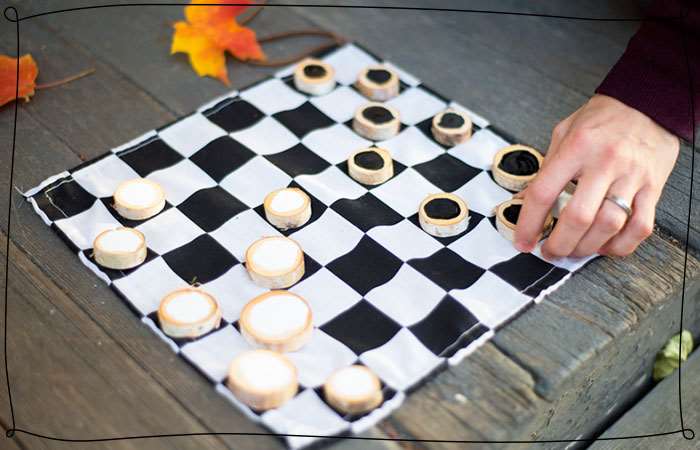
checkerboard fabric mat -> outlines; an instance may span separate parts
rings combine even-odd
[[[251,418],[279,434],[339,435],[363,431],[398,407],[408,392],[447,364],[457,362],[492,336],[498,327],[557,287],[586,260],[564,260],[551,264],[535,254],[521,254],[495,230],[493,207],[512,196],[493,181],[489,167],[496,151],[509,143],[484,118],[434,92],[419,80],[389,63],[401,75],[401,94],[387,102],[401,113],[402,128],[398,136],[377,144],[390,150],[395,161],[395,177],[380,186],[362,186],[348,176],[346,159],[353,150],[374,144],[353,132],[350,122],[356,109],[368,101],[352,85],[360,69],[380,59],[352,43],[321,55],[336,70],[337,84],[332,93],[313,98],[294,89],[291,67],[239,92],[232,92],[203,106],[193,114],[114,149],[99,158],[51,178],[26,194],[38,214],[73,248],[82,262],[121,295],[139,318],[210,381],[213,387]],[[299,370],[300,391],[296,397],[276,410],[259,413],[239,403],[224,384],[230,359],[250,347],[239,333],[237,319],[247,301],[264,291],[251,282],[243,265],[245,249],[257,238],[283,233],[300,243],[306,255],[306,275],[291,290],[307,299],[313,310],[315,328],[311,341],[299,351],[287,354]],[[160,331],[156,313],[160,300],[168,292],[195,282],[218,298],[224,319],[220,328],[196,340],[172,340]],[[324,401],[321,386],[332,370],[355,363],[367,365],[381,378],[386,401],[368,415],[352,417],[338,413]],[[93,240],[100,231],[121,225],[134,227],[145,234],[149,250],[146,263],[133,270],[119,271],[98,268],[90,254]],[[417,223],[417,205],[427,194],[452,191],[466,200],[470,210],[469,230],[458,236],[440,239],[424,233]],[[154,218],[137,222],[122,219],[111,206],[113,192],[120,181],[141,176],[161,183],[167,194],[167,207]],[[309,223],[298,229],[280,232],[265,220],[262,203],[268,191],[288,186],[300,187],[311,196],[313,213]],[[465,111],[474,121],[474,136],[467,142],[448,149],[430,136],[431,117],[449,106]],[[288,437],[288,446],[297,448],[313,442],[312,437]]]

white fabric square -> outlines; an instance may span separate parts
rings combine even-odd
[[[446,108],[446,103],[420,87],[413,87],[406,90],[396,97],[386,102],[389,105],[397,109],[400,114],[400,121],[405,124],[409,125],[413,125],[437,114]]]
[[[297,182],[310,193],[327,206],[342,198],[351,199],[356,199],[365,194],[368,190],[357,183],[335,166],[330,166],[321,173],[313,175],[302,175],[295,178]]]
[[[400,67],[390,62],[386,61],[382,63],[387,67],[393,70],[398,74],[401,81],[412,87],[418,86],[420,84],[420,80],[407,72]]]
[[[165,192],[166,198],[171,204],[176,205],[181,203],[199,190],[216,186],[216,182],[200,168],[188,159],[185,159],[174,165],[154,172],[145,177],[160,184]]]
[[[535,256],[556,266],[567,270],[573,272],[583,267],[586,263],[600,255],[596,254],[580,258],[569,257],[552,259],[548,259],[543,256],[541,252],[541,248],[547,240],[546,238],[538,243],[532,253]]]
[[[483,219],[475,228],[468,233],[457,240],[451,243],[448,247],[463,258],[472,263],[482,268],[487,269],[495,264],[508,260],[519,253],[514,247],[512,243],[500,235],[487,219]]]
[[[267,291],[267,289],[258,286],[251,280],[245,267],[241,264],[237,264],[219,277],[203,285],[202,289],[211,294],[217,299],[224,319],[231,323],[239,319],[242,308],[253,298]]]
[[[216,382],[222,382],[227,376],[229,366],[231,361],[239,354],[252,348],[234,327],[229,325],[206,336],[196,341],[187,344],[182,347],[181,352],[184,356],[208,376],[211,381]]]
[[[230,219],[215,231],[210,233],[212,237],[232,254],[240,261],[245,260],[245,253],[247,249],[255,240],[268,236],[277,236],[281,234],[253,210],[247,210]]]
[[[326,265],[337,258],[351,251],[363,237],[363,232],[336,212],[329,208],[322,215],[319,219],[289,236],[298,242],[307,254],[322,265]]]
[[[299,350],[292,352],[286,353],[286,355],[296,367],[298,371],[298,380],[300,384],[306,387],[314,388],[322,385],[331,373],[340,368],[350,365],[355,362],[357,355],[345,345],[340,342],[319,329],[314,329],[310,340]]]
[[[335,69],[336,76],[336,80],[340,83],[347,85],[351,84],[355,82],[360,71],[370,65],[376,64],[378,61],[366,52],[351,43],[342,47],[322,59],[329,64]]]
[[[225,131],[199,113],[195,113],[188,117],[181,120],[158,132],[159,137],[170,147],[177,151],[185,157],[191,156],[210,142],[227,134]]]
[[[286,83],[277,78],[273,78],[258,84],[240,93],[241,98],[251,103],[256,107],[267,115],[271,115],[281,111],[293,109],[298,107],[306,101],[306,97],[291,89]]]
[[[469,116],[473,124],[477,125],[479,128],[483,128],[487,127],[490,123],[483,117],[477,114],[471,110],[460,104],[453,101],[449,103],[449,107],[453,109],[457,110]]]
[[[471,312],[480,322],[489,327],[493,328],[504,322],[529,303],[531,298],[523,294],[491,272],[486,271],[475,283],[465,289],[454,289],[449,293]]]
[[[54,224],[80,249],[87,249],[92,248],[95,237],[103,231],[123,226],[109,213],[106,207],[101,201],[96,200],[90,208],[76,215],[67,218],[55,220]]]
[[[262,204],[265,197],[268,193],[274,190],[286,187],[293,180],[290,176],[266,159],[260,156],[256,156],[239,168],[225,177],[220,183],[221,187],[252,208]]]
[[[368,99],[364,97],[351,88],[346,86],[340,86],[327,94],[322,96],[311,97],[310,102],[325,114],[336,122],[343,123],[353,118],[356,111],[359,107],[367,103]]]
[[[231,133],[230,136],[250,149],[260,155],[267,155],[281,152],[299,143],[299,139],[294,134],[275,119],[271,117],[265,117],[254,125],[239,131]]]
[[[372,193],[382,201],[405,217],[409,217],[417,212],[421,202],[427,195],[441,193],[443,191],[431,183],[412,168],[408,168],[397,176],[377,188],[373,189]]]
[[[163,297],[174,290],[188,286],[188,284],[172,271],[162,258],[159,257],[144,264],[134,271],[125,277],[115,280],[113,283],[119,290],[141,314],[146,315],[157,310]]]
[[[310,277],[293,286],[290,290],[304,298],[309,304],[313,313],[313,324],[318,327],[324,324],[351,307],[361,300],[362,296],[326,268],[324,266]]]
[[[124,181],[135,178],[139,178],[139,175],[120,158],[113,154],[110,155],[73,173],[72,177],[77,182],[87,191],[91,194],[97,197],[108,197],[112,196],[118,185]]]
[[[349,424],[345,421],[334,411],[322,401],[312,389],[307,389],[302,392],[279,408],[265,412],[261,417],[264,424],[282,434],[311,435],[333,436],[347,429]],[[318,438],[293,436],[285,438],[291,448],[299,448],[309,444]]]
[[[477,212],[485,216],[493,216],[495,212],[494,209],[501,203],[512,198],[512,194],[508,191],[496,184],[491,178],[487,172],[482,172],[453,193],[459,196],[467,202],[469,209]]]
[[[497,152],[510,144],[488,129],[483,129],[476,132],[470,139],[463,143],[453,147],[448,150],[451,155],[474,167],[486,170],[490,170],[493,164],[493,160]]]
[[[360,360],[377,374],[387,384],[396,390],[405,390],[415,384],[422,378],[427,375],[444,360],[428,350],[407,328],[402,328],[389,342],[375,349],[366,352],[361,355]]]
[[[417,128],[411,126],[405,129],[396,136],[388,140],[377,143],[377,146],[388,149],[391,153],[393,159],[400,162],[405,165],[411,166],[432,160],[446,151],[443,148],[436,144]]]
[[[365,139],[359,136],[346,126],[342,124],[337,124],[330,127],[315,130],[306,135],[301,142],[308,148],[332,164],[337,164],[347,160],[351,153],[359,149],[371,146],[372,142]]]
[[[404,261],[416,258],[425,258],[431,255],[443,247],[442,244],[408,220],[405,219],[395,225],[385,226],[378,226],[371,229],[367,234],[384,247]]]
[[[191,241],[205,232],[202,229],[176,208],[171,208],[135,227],[143,233],[146,239],[147,246],[159,254],[164,254]]]
[[[440,301],[447,294],[444,290],[407,264],[404,264],[390,281],[371,290],[365,297],[372,304],[403,326],[409,326],[424,318]]]

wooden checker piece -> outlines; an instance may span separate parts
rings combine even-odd
[[[506,147],[498,151],[494,157],[492,170],[495,181],[501,186],[508,190],[518,192],[524,189],[530,181],[534,179],[541,166],[544,159],[540,152],[531,147],[519,144],[515,144]]]
[[[261,287],[272,289],[280,289],[290,287],[302,278],[305,271],[303,250],[293,239],[281,236],[263,237],[256,241],[247,249],[245,257],[247,270],[252,280]]]
[[[312,58],[306,58],[298,64],[294,71],[294,82],[295,86],[298,90],[309,94],[318,96],[328,94],[335,86],[335,72],[332,66],[320,60]]]
[[[419,209],[419,222],[423,230],[429,234],[438,237],[447,237],[454,236],[463,232],[467,229],[469,221],[469,211],[466,202],[456,195],[449,193],[432,194],[425,198],[421,203]]]
[[[210,294],[199,288],[189,287],[176,290],[163,297],[157,312],[158,318],[161,328],[166,335],[175,338],[195,338],[203,335],[219,327],[221,320],[221,311],[215,298]]]
[[[431,127],[431,131],[436,141],[446,146],[454,146],[466,141],[471,137],[472,129],[472,121],[467,115],[459,111],[450,108],[434,116]]]
[[[514,241],[514,234],[520,212],[522,207],[523,201],[522,199],[514,198],[501,203],[496,210],[496,225],[497,229],[501,235],[511,242]],[[553,223],[553,218],[551,214],[548,214],[545,220],[540,238],[540,239],[547,236],[551,230]]]
[[[323,386],[324,397],[334,408],[344,414],[356,415],[371,411],[383,402],[383,394],[381,390],[381,384],[377,376],[365,366],[359,365],[353,365],[338,370],[331,374]]]
[[[267,220],[272,224],[279,229],[284,230],[301,227],[310,219],[312,212],[310,198],[305,192],[298,188],[283,188],[271,192],[264,198],[264,209]]]
[[[375,147],[370,147],[358,150],[352,153],[348,159],[348,170],[351,177],[362,184],[369,185],[379,185],[390,179],[394,174],[394,170],[393,161],[390,153],[387,149]]]
[[[254,346],[280,352],[287,352],[299,350],[310,339],[313,328],[311,308],[303,298],[291,292],[280,290],[275,290],[257,296],[246,305],[241,312],[239,323],[241,333],[247,341]]]
[[[353,128],[357,133],[366,138],[375,141],[380,141],[388,139],[398,134],[400,127],[400,116],[398,111],[388,105],[376,102],[371,102],[358,108],[354,116],[353,123]]]
[[[372,100],[382,102],[390,99],[398,95],[400,86],[398,74],[384,65],[372,65],[364,69],[359,73],[358,78],[355,84],[357,88],[363,95]]]
[[[297,370],[290,360],[280,353],[262,349],[257,349],[244,352],[235,357],[230,364],[228,372],[227,385],[237,398],[242,402],[257,411],[263,411],[280,407],[293,397],[298,390],[298,379]]]
[[[165,192],[159,184],[153,181],[142,178],[136,178],[120,183],[113,194],[115,210],[123,217],[130,220],[144,220],[156,215],[165,207]]]
[[[101,266],[107,268],[117,270],[124,270],[133,268],[141,264],[145,261],[147,254],[147,248],[144,235],[136,229],[125,227],[118,228],[104,231],[97,235],[93,243],[93,252],[95,261]]]

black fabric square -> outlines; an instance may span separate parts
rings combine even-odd
[[[224,223],[238,214],[248,209],[246,205],[223,189],[218,186],[199,190],[193,194],[177,207],[179,210],[206,232],[212,231],[218,228]]]
[[[106,197],[100,199],[110,213],[122,226],[127,227],[134,228],[141,224],[158,216],[172,207],[170,203],[166,201],[164,208],[157,214],[147,219],[141,220],[135,220],[127,219],[123,217],[118,213],[114,207],[114,201],[113,197]]]
[[[217,182],[219,182],[229,174],[243,165],[255,156],[255,153],[239,142],[228,136],[223,136],[211,142],[190,157],[191,160]]]
[[[88,260],[94,264],[113,281],[120,278],[124,277],[130,274],[136,270],[141,266],[149,262],[160,255],[149,248],[147,248],[147,253],[146,258],[142,264],[136,267],[129,269],[124,270],[120,270],[110,269],[99,265],[96,261],[94,257],[94,253],[93,249],[83,250],[83,254]]]
[[[142,177],[144,177],[153,172],[173,165],[184,159],[182,155],[168,146],[165,142],[158,138],[152,138],[146,143],[137,144],[136,148],[127,149],[116,154]]]
[[[277,229],[281,234],[287,237],[313,223],[320,218],[328,207],[294,181],[293,181],[286,187],[293,188],[298,188],[305,192],[309,197],[311,205],[311,216],[305,224],[299,227],[285,230]],[[261,217],[267,221],[267,218],[264,211],[264,206],[262,204],[253,209]]]
[[[480,323],[478,323],[463,333],[457,341],[442,352],[441,357],[450,358],[461,349],[469,346],[473,342],[479,338],[490,329],[488,327]]]
[[[560,280],[569,272],[561,268],[559,268],[545,261],[530,253],[520,253],[512,258],[492,266],[489,270],[513,286],[529,295],[537,295],[542,290],[550,286]]]
[[[163,258],[170,268],[187,283],[206,283],[219,277],[238,263],[237,259],[208,234],[204,234],[185,245],[165,254]]]
[[[52,221],[74,216],[87,210],[94,205],[96,197],[89,193],[76,181],[69,178],[63,178],[52,183],[33,196],[37,205],[47,216]]]
[[[238,97],[231,100],[226,100],[225,106],[217,105],[203,113],[208,119],[228,132],[234,132],[251,126],[255,124],[266,115],[248,102]]]
[[[406,169],[406,166],[399,162],[394,159],[393,164],[394,172],[392,177],[389,179],[392,179],[398,175]],[[348,176],[350,177],[347,160],[340,162],[336,165],[339,169]],[[376,188],[382,185],[384,183],[377,185],[368,185],[358,182],[360,181],[354,180],[359,184],[369,190]]]
[[[320,270],[322,266],[312,258],[308,254],[304,253],[304,274],[299,282],[303,281],[315,274],[319,270]]]
[[[182,347],[186,344],[202,339],[207,336],[229,325],[227,321],[222,318],[218,327],[213,328],[212,330],[200,336],[192,338],[176,338],[168,336],[178,347]],[[147,317],[151,319],[158,328],[162,330],[161,324],[160,324],[158,316],[157,311],[150,313]],[[209,377],[205,374],[204,374],[205,378]]]
[[[331,205],[331,208],[364,232],[376,226],[387,225],[394,225],[403,220],[402,216],[372,194],[368,193],[354,200],[350,199],[342,199],[338,200]]]
[[[469,211],[469,222],[466,230],[456,235],[448,237],[441,237],[431,236],[445,246],[447,246],[453,242],[459,239],[463,236],[468,233],[475,228],[484,217],[484,216],[474,211]],[[413,215],[408,218],[408,220],[418,227],[420,228],[420,224],[419,220],[418,213],[414,213]]]
[[[455,344],[466,331],[478,324],[478,319],[461,304],[447,294],[429,314],[420,321],[409,327],[413,333],[427,348],[437,355],[441,355],[446,350]]]
[[[272,116],[298,137],[301,138],[311,131],[333,125],[335,122],[324,114],[308,101],[295,109],[279,112]]]
[[[342,280],[362,295],[364,295],[374,288],[389,281],[397,273],[403,262],[371,238],[365,235],[353,250],[328,264],[327,268]]]
[[[363,299],[350,308],[322,326],[321,330],[343,343],[358,355],[384,344],[390,340],[401,328],[401,326],[375,307]]]
[[[266,155],[265,158],[287,173],[289,176],[294,177],[305,174],[311,175],[320,173],[331,165],[328,162],[310,150],[301,143],[298,144],[284,151],[270,155]]]
[[[424,275],[447,291],[454,289],[465,289],[474,283],[485,271],[485,270],[465,260],[448,248],[443,248],[427,258],[408,260],[409,264]]]
[[[446,192],[452,192],[458,189],[473,178],[482,172],[481,170],[470,166],[449,154],[445,153],[425,163],[418,164],[412,167],[432,183]]]

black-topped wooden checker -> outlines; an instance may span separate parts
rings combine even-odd
[[[380,141],[388,139],[398,134],[400,127],[400,116],[397,110],[385,104],[375,102],[371,102],[360,107],[356,112],[353,121],[353,128],[357,133],[366,138],[375,141]]]
[[[543,157],[541,153],[533,148],[519,144],[514,144],[506,147],[498,151],[495,155],[492,168],[494,179],[498,184],[507,189],[513,191],[522,191],[527,185],[536,175],[543,162]]]
[[[521,199],[512,199],[500,204],[496,210],[496,225],[497,229],[501,235],[510,241],[514,241],[514,234],[518,219],[522,208],[523,200]],[[542,233],[539,237],[545,237],[551,230],[553,223],[553,219],[550,213],[548,214],[545,220]]]
[[[383,183],[391,178],[394,175],[393,162],[390,152],[384,148],[370,147],[358,150],[352,153],[348,159],[348,171],[351,177],[362,184],[369,185],[377,185]]]
[[[300,91],[313,95],[324,95],[330,92],[335,86],[335,72],[332,66],[320,60],[312,58],[306,58],[298,64],[294,72],[294,85]]]
[[[359,73],[358,78],[355,85],[360,92],[369,99],[376,101],[385,101],[391,99],[399,94],[400,84],[398,75],[392,70],[385,66],[381,65],[373,65],[367,67]]]
[[[459,111],[450,108],[434,116],[432,122],[431,131],[435,140],[444,145],[449,146],[457,145],[466,141],[471,137],[472,127],[472,121],[467,115]]]
[[[448,193],[435,194],[430,195],[424,199],[419,208],[419,222],[423,230],[429,234],[438,237],[450,237],[461,233],[466,230],[469,222],[469,211],[466,203],[461,198],[454,194]]]

